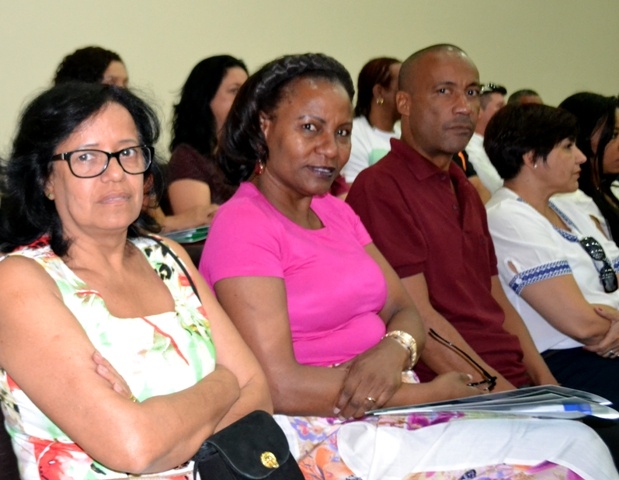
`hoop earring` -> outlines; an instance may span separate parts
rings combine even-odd
[[[380,97],[376,100],[376,104],[379,105],[383,105],[384,101],[385,100],[381,97]]]

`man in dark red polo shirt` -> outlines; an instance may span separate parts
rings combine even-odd
[[[505,390],[530,384],[557,383],[536,349],[522,320],[507,299],[498,280],[495,254],[488,230],[484,207],[476,191],[460,168],[452,162],[452,156],[466,146],[474,131],[479,111],[480,84],[478,70],[464,51],[452,45],[436,45],[415,53],[402,64],[396,101],[401,116],[402,138],[391,142],[392,150],[385,158],[359,174],[346,199],[359,215],[378,247],[398,273],[417,306],[427,326],[466,352],[492,375],[498,376],[496,390]],[[423,362],[416,370],[423,380],[429,380],[438,373],[460,371],[471,373],[476,381],[483,380],[478,369],[462,356],[438,341],[428,338],[422,357]]]

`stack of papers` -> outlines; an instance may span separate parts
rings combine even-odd
[[[393,407],[373,410],[366,413],[373,415],[402,414],[417,414],[443,412],[477,413],[489,416],[523,416],[545,418],[554,418],[573,419],[588,416],[594,416],[606,419],[619,419],[619,412],[609,407],[611,402],[604,398],[587,392],[569,388],[551,385],[524,388],[507,392],[491,393],[454,400],[399,407]]]
[[[180,243],[192,243],[202,241],[206,239],[209,230],[209,226],[203,226],[194,228],[191,229],[181,230],[165,233],[165,236]]]

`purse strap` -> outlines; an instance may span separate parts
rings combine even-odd
[[[157,237],[152,235],[148,235],[148,239],[149,238],[156,242],[161,248],[164,255],[170,255],[180,268],[186,277],[193,291],[197,298],[201,301],[199,294],[191,276],[183,263],[170,247],[167,244]]]

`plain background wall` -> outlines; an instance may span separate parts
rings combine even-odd
[[[416,50],[435,43],[454,43],[466,50],[479,68],[482,80],[504,84],[510,92],[526,86],[538,90],[546,102],[555,105],[572,92],[585,89],[609,95],[619,94],[619,27],[619,1],[613,0],[196,0],[20,0],[0,0],[0,155],[7,156],[19,113],[27,101],[50,84],[55,69],[63,57],[77,48],[89,45],[99,45],[118,52],[128,67],[131,86],[139,88],[161,113],[164,136],[158,147],[167,151],[170,112],[179,90],[192,67],[201,59],[214,54],[228,53],[244,59],[251,71],[273,58],[285,53],[324,52],[337,58],[348,68],[355,80],[362,65],[372,57],[386,55],[403,59]]]

